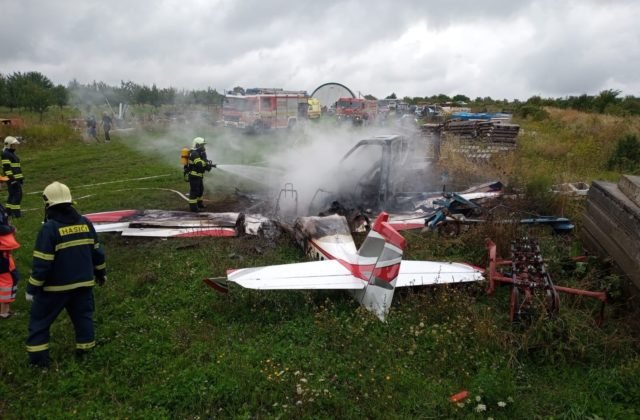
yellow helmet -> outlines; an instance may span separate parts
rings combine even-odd
[[[72,203],[72,198],[70,190],[66,185],[56,181],[46,187],[43,192],[43,198],[45,202],[48,206],[53,206],[58,204],[67,203]]]
[[[20,144],[20,143],[16,137],[11,136],[7,136],[4,140],[4,146],[8,148],[9,147],[14,144]]]
[[[201,137],[197,137],[193,139],[193,141],[192,148],[194,149],[199,148],[205,145],[206,143],[205,139]]]

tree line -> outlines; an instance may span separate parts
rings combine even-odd
[[[542,108],[546,106],[564,109],[573,109],[585,112],[607,114],[619,116],[640,115],[640,98],[630,95],[622,96],[619,90],[607,89],[596,95],[583,94],[578,96],[572,96],[553,98],[543,98],[539,96],[533,96],[523,102],[517,99],[510,101],[506,99],[501,100],[488,97],[478,97],[472,99],[465,95],[461,94],[450,96],[443,94],[421,97],[404,97],[403,101],[411,105],[428,104],[442,104],[447,103],[456,106],[466,106],[479,111],[486,111],[490,109],[516,113],[523,117],[544,115]],[[385,99],[397,99],[396,93],[389,94]],[[365,95],[366,99],[377,99],[371,95]]]
[[[52,105],[62,107],[68,105],[79,107],[124,103],[132,105],[150,105],[156,107],[164,105],[200,105],[213,106],[221,104],[224,95],[209,87],[205,90],[179,90],[173,87],[159,88],[154,84],[150,86],[129,81],[123,81],[117,86],[111,86],[103,82],[81,83],[74,79],[67,86],[56,85],[46,76],[38,72],[15,72],[9,75],[0,74],[0,105],[12,109],[21,108],[39,113],[41,119],[44,112]],[[428,104],[450,104],[469,107],[477,111],[497,110],[514,113],[523,117],[543,118],[545,114],[544,107],[549,106],[595,113],[602,113],[620,116],[640,115],[640,98],[629,95],[621,97],[621,91],[609,89],[594,95],[587,94],[555,98],[543,98],[535,95],[524,101],[479,97],[472,99],[462,93],[451,96],[442,93],[423,97],[404,97],[403,101],[411,105]],[[385,98],[396,99],[396,94],[392,93]],[[366,99],[378,99],[372,95],[365,95]]]
[[[159,88],[154,84],[150,86],[129,81],[121,81],[120,86],[111,86],[103,82],[94,82],[83,84],[74,79],[67,86],[56,85],[46,76],[38,72],[15,72],[9,75],[0,74],[0,106],[7,107],[12,111],[16,109],[23,109],[39,113],[42,121],[42,115],[51,106],[63,107],[69,105],[81,108],[107,104],[112,105],[123,103],[134,105],[150,105],[156,107],[163,105],[202,105],[211,106],[221,104],[224,95],[211,88],[204,90],[179,90],[173,87],[165,88]]]

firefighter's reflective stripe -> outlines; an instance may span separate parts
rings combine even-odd
[[[39,287],[40,287],[44,285],[44,281],[40,281],[32,277],[30,277],[28,281],[28,283],[34,286]]]
[[[15,174],[14,177],[16,179],[20,179],[24,178],[23,174],[21,173],[17,174]]]
[[[34,250],[33,252],[33,256],[47,261],[53,261],[55,257],[55,255],[54,254],[50,254]]]
[[[106,263],[105,263],[98,265],[94,266],[95,269],[97,270],[101,270],[106,269]]]
[[[8,209],[16,210],[20,210],[21,208],[22,207],[18,204],[10,204],[8,203],[4,206]]]
[[[67,242],[63,242],[56,245],[55,247],[55,251],[59,251],[59,250],[77,246],[88,245],[94,245],[96,241],[92,238],[87,238],[89,239],[81,239]]]
[[[95,280],[86,281],[56,286],[44,286],[43,289],[44,291],[55,292],[66,291],[75,289],[83,287],[92,287],[96,285]]]
[[[76,345],[76,349],[83,350],[87,350],[95,347],[96,346],[96,342],[94,341],[90,341],[92,342],[84,343],[77,343]]]
[[[28,352],[37,352],[44,351],[49,349],[49,343],[44,343],[46,344],[34,345],[27,345],[26,348]]]
[[[195,171],[191,171],[190,174],[192,176],[194,176],[203,177],[204,173],[200,173]]]
[[[14,168],[16,167],[20,168],[18,167],[21,167],[21,164],[19,162],[15,163],[11,162],[13,163],[10,163],[10,166]]]
[[[5,170],[5,175],[8,176],[9,176],[13,175],[13,171],[9,170],[7,170],[6,172]]]

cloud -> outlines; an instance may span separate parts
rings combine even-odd
[[[500,98],[525,98],[533,95],[554,96],[587,93],[613,88],[638,96],[640,52],[634,44],[640,37],[640,4],[631,0],[554,2],[550,0],[514,1],[501,0],[448,2],[365,0],[306,2],[290,0],[142,1],[26,1],[4,3],[0,38],[12,40],[3,46],[0,73],[39,70],[60,84],[75,78],[82,82],[101,81],[117,85],[122,79],[166,87],[227,89],[239,85],[246,87],[262,86],[311,91],[323,82],[338,81],[357,91],[383,97],[393,92],[401,96],[421,96],[439,93]]]

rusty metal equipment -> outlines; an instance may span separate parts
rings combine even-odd
[[[604,318],[604,307],[607,297],[605,292],[597,292],[554,285],[548,272],[537,241],[533,238],[525,237],[511,242],[511,259],[497,259],[496,243],[488,239],[486,243],[489,259],[489,268],[487,275],[489,284],[487,294],[492,295],[495,291],[497,283],[511,284],[510,311],[510,318],[512,322],[526,319],[531,316],[536,295],[543,302],[548,316],[553,317],[558,313],[560,305],[559,292],[595,298],[602,302],[599,315],[596,321],[599,326]],[[504,266],[504,272],[499,268]]]

